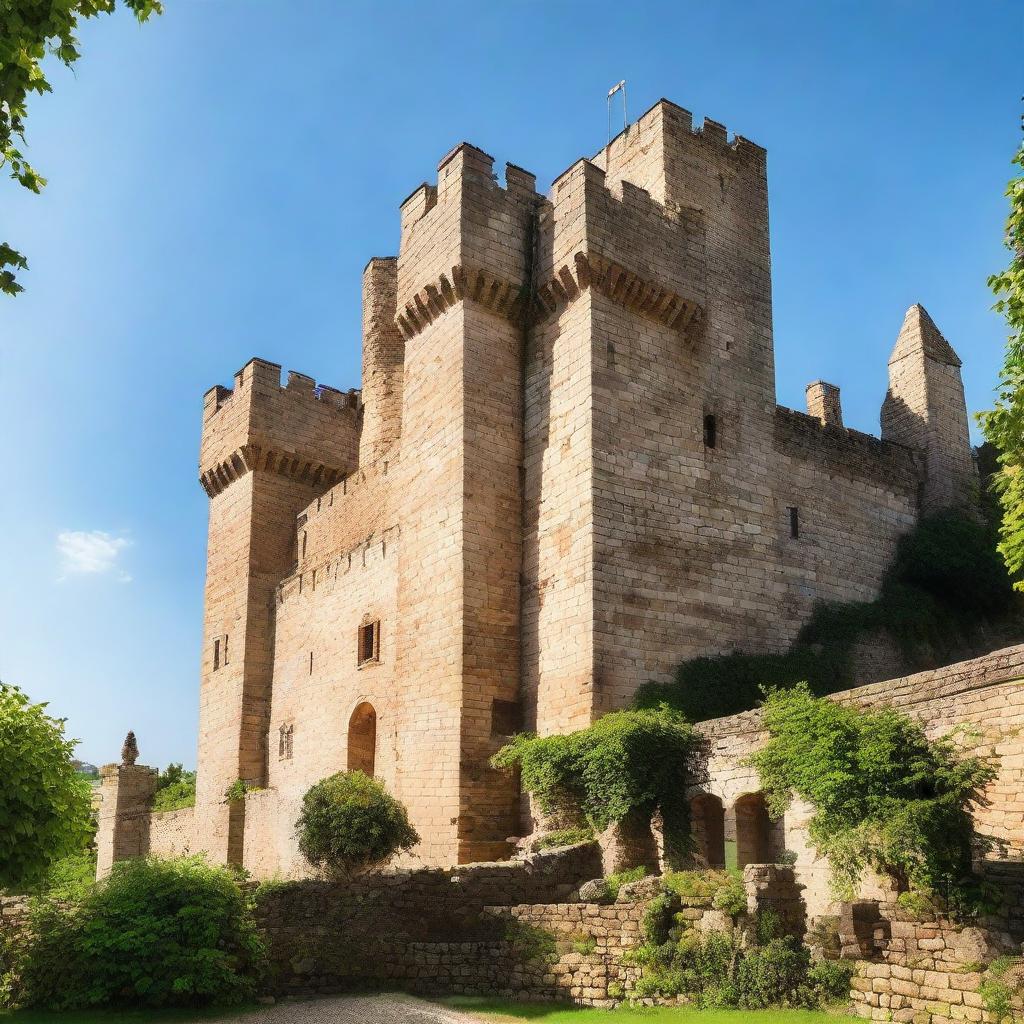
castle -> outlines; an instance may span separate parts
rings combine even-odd
[[[844,428],[838,388],[819,381],[808,386],[806,414],[776,405],[765,150],[710,120],[694,129],[689,112],[662,99],[593,158],[576,161],[541,197],[533,175],[509,163],[500,187],[489,156],[464,142],[440,160],[437,183],[420,185],[402,204],[399,256],[371,259],[363,274],[363,390],[340,392],[256,359],[205,395],[199,478],[210,499],[197,791],[191,846],[264,875],[300,870],[292,829],[306,788],[336,771],[359,768],[378,776],[405,803],[423,840],[416,855],[430,865],[502,858],[524,826],[516,783],[487,763],[511,733],[526,729],[549,733],[581,728],[694,655],[785,650],[817,602],[874,598],[899,538],[921,514],[965,501],[976,481],[958,358],[921,306],[910,307],[892,353],[879,439]],[[256,788],[244,801],[224,802],[225,789],[239,778]]]

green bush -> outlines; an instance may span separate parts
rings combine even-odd
[[[788,653],[775,655],[732,654],[691,660],[679,666],[672,684],[648,683],[639,690],[633,706],[641,708],[669,705],[694,722],[750,710],[757,705],[763,688],[788,688],[805,681],[813,694],[827,695],[852,685],[852,647],[864,636],[884,630],[897,642],[909,667],[926,667],[927,658],[948,659],[982,626],[1001,623],[1020,612],[1009,577],[998,553],[995,528],[961,512],[947,511],[925,518],[900,541],[894,561],[875,602],[819,603]]]
[[[555,830],[543,835],[532,844],[532,848],[536,853],[543,850],[593,842],[595,837],[592,829],[580,827]]]
[[[194,779],[190,781],[182,781],[159,790],[155,795],[153,806],[154,812],[163,812],[172,811],[194,806],[196,799],[196,783]]]
[[[836,894],[851,899],[866,868],[892,877],[899,891],[966,895],[973,892],[972,849],[978,842],[969,808],[995,774],[992,764],[980,758],[961,755],[951,738],[928,740],[919,724],[891,708],[867,711],[814,697],[805,684],[789,690],[770,690],[764,704],[764,723],[770,739],[750,760],[758,770],[771,815],[781,817],[794,793],[814,806],[808,834],[819,853],[829,858]]]
[[[303,797],[301,813],[296,825],[299,849],[309,862],[332,875],[347,877],[384,865],[400,852],[409,850],[419,842],[420,837],[410,823],[404,806],[386,791],[381,783],[359,771],[330,776],[311,787]]]
[[[172,763],[158,775],[155,792],[153,810],[157,812],[171,811],[194,806],[196,794],[196,771],[185,771],[180,763]]]
[[[91,807],[91,788],[87,779],[78,772],[71,757],[77,742],[64,737],[65,721],[46,714],[47,704],[33,704],[18,687],[0,684],[0,888],[20,892],[40,882],[54,863],[85,848],[92,839],[94,825]]]
[[[737,881],[742,883],[742,872],[719,869],[703,869],[668,872],[663,877],[663,886],[668,890],[684,898],[713,898],[721,890]]]
[[[686,771],[696,744],[695,731],[681,716],[667,708],[611,712],[587,728],[570,734],[537,737],[521,733],[495,755],[491,764],[504,769],[519,768],[522,787],[534,795],[544,812],[563,813],[567,808],[583,815],[596,832],[636,814],[649,820],[655,811],[661,811],[670,858],[681,857],[689,848],[689,808],[684,796]]]
[[[9,975],[8,996],[12,1005],[60,1010],[107,1006],[199,1006],[214,1003],[237,1003],[253,998],[265,952],[253,920],[251,904],[228,869],[210,866],[198,856],[176,860],[138,859],[116,863],[110,876],[74,899],[43,897],[33,901],[28,941],[21,944]]]
[[[33,894],[60,900],[74,900],[82,898],[96,883],[96,852],[86,850],[66,857],[55,863],[49,868],[45,877],[34,889]]]
[[[613,901],[617,900],[621,889],[626,884],[646,878],[649,873],[648,869],[642,865],[638,867],[611,874],[604,879],[609,897]]]
[[[738,933],[711,932],[702,938],[692,928],[673,927],[663,942],[651,941],[661,933],[648,934],[648,940],[630,954],[627,961],[643,969],[634,991],[635,996],[644,997],[684,995],[700,1008],[727,1007],[755,1010],[776,1006],[817,1007],[848,995],[850,971],[845,965],[828,966],[812,965],[809,953],[794,937],[777,937],[752,945],[745,944]]]
[[[713,907],[734,917],[740,913],[745,912],[747,908],[747,896],[745,887],[741,879],[730,876],[728,882],[718,889],[712,900]]]
[[[850,994],[851,982],[856,968],[850,961],[825,959],[813,963],[808,971],[807,979],[812,988],[819,993],[822,1001],[826,1003],[847,1000]]]
[[[526,963],[537,961],[551,963],[558,959],[557,940],[553,933],[545,929],[531,925],[516,918],[510,918],[506,924],[504,939],[509,943],[511,956],[517,963]]]
[[[985,1008],[995,1021],[999,1024],[1005,1019],[1016,1021],[1014,1000],[1024,999],[1024,972],[1014,958],[1002,956],[995,959],[988,967],[983,976],[979,990]]]

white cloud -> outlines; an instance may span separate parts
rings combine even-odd
[[[121,554],[132,542],[126,538],[114,536],[104,531],[61,531],[57,537],[57,550],[61,560],[61,581],[72,575],[98,575],[115,574],[118,581],[124,583],[131,582],[132,577],[117,565]]]

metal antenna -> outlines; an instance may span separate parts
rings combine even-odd
[[[608,91],[607,98],[608,120],[608,141],[609,145],[612,138],[611,117],[612,98],[614,94],[621,91],[622,95],[623,123],[623,131],[627,126],[626,87],[626,80],[621,80]]]

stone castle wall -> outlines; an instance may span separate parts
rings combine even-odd
[[[195,834],[194,807],[185,807],[174,811],[156,812],[150,816],[149,831],[149,854],[162,857],[176,857],[188,855],[195,852],[196,840]]]
[[[277,791],[277,827],[267,823],[269,800],[250,816],[273,846],[259,861],[297,871],[292,831],[298,798],[319,778],[352,765],[369,740],[352,726],[373,718],[374,770],[408,806],[426,863],[445,864],[503,857],[524,823],[514,782],[488,762],[509,734],[525,726],[545,734],[577,728],[628,702],[640,684],[669,678],[681,660],[718,653],[783,651],[818,602],[875,597],[899,538],[916,523],[923,494],[932,509],[953,502],[971,466],[958,361],[926,314],[909,313],[894,356],[883,441],[843,428],[838,388],[817,381],[805,415],[776,406],[765,150],[708,119],[696,127],[688,111],[662,100],[593,158],[575,161],[541,197],[532,174],[509,164],[499,185],[491,156],[464,142],[439,161],[436,182],[422,184],[401,205],[399,254],[371,260],[363,273],[363,392],[340,393],[294,371],[283,388],[278,365],[254,359],[237,374],[234,389],[214,388],[206,395],[199,477],[211,499],[199,744],[198,843],[219,860],[239,861],[255,848],[242,817],[222,803],[224,790],[238,778]],[[359,666],[356,631],[379,621],[380,657]]]

